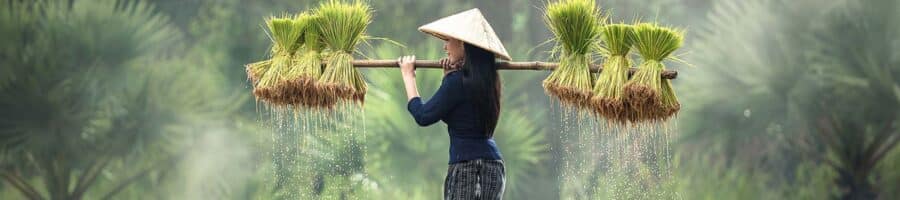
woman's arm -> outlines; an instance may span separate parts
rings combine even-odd
[[[463,94],[461,87],[462,85],[460,75],[445,75],[440,86],[431,99],[423,103],[423,101],[419,96],[417,89],[415,77],[415,69],[413,65],[415,56],[405,56],[400,58],[399,62],[408,98],[407,103],[407,108],[418,125],[423,126],[427,126],[436,123],[454,108]]]
[[[409,100],[406,107],[418,125],[423,126],[427,126],[435,123],[442,119],[456,107],[461,101],[464,96],[464,92],[462,88],[462,78],[460,73],[450,73],[444,77],[439,88],[426,103],[419,97],[414,97]]]
[[[399,65],[401,69],[401,75],[402,75],[407,95],[407,102],[412,99],[419,96],[417,89],[415,71],[414,63],[415,59],[415,55],[411,56],[404,56],[398,59]]]
[[[407,95],[407,101],[411,100],[412,98],[419,97],[419,94],[417,90],[417,86],[415,72],[415,68],[414,64],[415,60],[415,56],[413,55],[411,56],[403,56],[398,59],[398,63],[400,66],[405,88]],[[460,67],[455,64],[451,64],[449,58],[445,58],[440,60],[441,65],[444,70],[444,76],[450,72],[455,71]]]

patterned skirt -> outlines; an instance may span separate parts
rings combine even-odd
[[[479,159],[450,164],[448,170],[444,185],[444,200],[498,200],[502,198],[505,188],[505,168],[501,160],[485,160]]]

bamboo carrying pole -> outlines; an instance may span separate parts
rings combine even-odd
[[[498,68],[502,70],[551,70],[556,68],[558,64],[556,63],[541,62],[537,61],[529,62],[512,62],[502,61],[498,63]],[[399,67],[397,60],[355,60],[351,63],[356,67],[361,68],[395,68]],[[414,65],[418,68],[426,68],[441,69],[442,67],[438,60],[415,60]],[[670,70],[666,70],[661,73],[661,78],[666,79],[674,79],[678,76],[677,71]],[[598,73],[602,71],[602,67],[599,65],[593,65],[590,71]],[[638,68],[631,68],[629,71],[629,76],[633,74]]]

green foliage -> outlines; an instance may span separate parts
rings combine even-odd
[[[118,9],[111,5],[97,5],[93,2],[78,1],[71,5],[58,1],[49,1],[40,6],[31,5],[27,10],[13,10],[12,15],[34,16],[41,19],[37,26],[31,25],[8,28],[32,34],[18,43],[24,48],[33,50],[20,52],[17,57],[11,57],[19,65],[9,65],[17,80],[4,89],[2,104],[6,111],[20,111],[16,114],[4,115],[3,133],[10,137],[4,145],[28,145],[38,141],[30,138],[43,135],[56,140],[47,142],[69,142],[82,141],[79,135],[64,134],[57,138],[53,132],[90,130],[92,118],[115,113],[105,113],[118,108],[117,104],[126,103],[125,98],[114,94],[138,88],[123,88],[117,83],[141,70],[135,61],[159,58],[163,53],[164,47],[173,45],[171,39],[179,37],[166,23],[165,19],[154,15],[146,4],[141,3],[129,6],[125,9]],[[120,76],[102,76],[98,74],[119,72]],[[61,31],[69,29],[79,30],[83,28],[87,31]],[[129,80],[140,83],[145,80]],[[90,31],[105,30],[99,33]],[[153,37],[163,39],[154,41]],[[45,123],[55,121],[53,125]]]
[[[678,199],[775,199],[830,199],[835,197],[839,190],[832,181],[837,175],[833,170],[826,166],[818,165],[814,163],[801,163],[793,173],[795,177],[791,183],[784,185],[772,186],[780,181],[778,177],[770,172],[751,167],[737,166],[730,166],[724,161],[713,158],[714,154],[709,154],[686,156],[682,154],[678,160],[675,172],[676,178],[672,184],[677,195]]]
[[[0,63],[4,66],[16,66],[26,64],[22,62],[34,62],[29,59],[14,59],[18,57],[24,57],[20,51],[28,51],[26,43],[22,42],[32,35],[34,27],[23,31],[24,28],[36,23],[38,17],[40,17],[37,12],[31,11],[35,8],[30,8],[29,4],[17,1],[13,1],[5,4],[0,7],[2,14],[0,14],[0,33],[5,37],[0,37],[0,59]],[[16,68],[12,67],[2,67],[0,70],[0,89],[4,89],[11,82],[16,81]]]
[[[898,38],[888,35],[900,31],[895,22],[900,16],[890,10],[898,8],[896,1],[835,1],[827,3],[807,1],[776,1],[725,3],[718,5],[710,18],[710,29],[699,34],[702,39],[692,49],[698,50],[691,60],[702,64],[704,70],[692,70],[686,73],[697,74],[696,78],[686,79],[687,87],[704,87],[704,90],[691,91],[690,98],[703,106],[692,108],[691,115],[717,119],[722,122],[714,126],[694,121],[687,122],[686,131],[696,137],[707,136],[728,138],[724,142],[737,148],[724,154],[735,158],[736,163],[755,163],[763,161],[759,167],[771,171],[793,172],[807,162],[828,167],[837,174],[831,181],[843,191],[837,196],[846,199],[867,199],[879,197],[871,178],[877,175],[874,169],[897,144],[897,112],[900,108],[894,91],[898,84],[898,73],[896,51]],[[768,149],[764,154],[743,156],[741,152]],[[791,180],[786,178],[772,182],[789,184]],[[741,141],[772,141],[765,143],[747,143]]]
[[[881,186],[882,189],[878,191],[881,198],[888,199],[893,199],[900,198],[900,191],[888,189],[889,188],[895,188],[900,187],[900,173],[896,169],[900,168],[900,148],[894,148],[893,151],[886,155],[884,159],[878,166],[875,173],[880,175],[873,178],[876,185]]]
[[[181,159],[177,154],[183,151],[185,143],[176,139],[187,133],[184,127],[223,119],[215,117],[233,111],[240,100],[203,86],[215,85],[213,76],[200,69],[187,68],[170,60],[172,55],[180,51],[181,33],[170,25],[166,17],[156,13],[151,5],[138,1],[120,2],[109,0],[53,1],[31,3],[7,2],[0,4],[4,17],[28,19],[35,23],[26,24],[14,23],[0,25],[4,31],[22,33],[16,42],[3,44],[18,46],[17,50],[5,53],[12,79],[0,88],[0,109],[5,111],[0,117],[0,136],[2,140],[2,172],[5,183],[14,184],[24,197],[31,199],[48,198],[54,199],[113,196],[149,173],[166,169]],[[105,185],[102,192],[93,190],[99,185]]]
[[[762,172],[757,172],[733,166],[727,166],[725,162],[712,160],[710,157],[692,156],[690,158],[680,159],[676,165],[679,170],[678,175],[677,191],[680,199],[694,199],[703,200],[726,199],[780,199],[782,198],[776,190],[780,188],[769,187],[766,183],[772,180],[772,176]]]
[[[704,15],[709,8],[716,1],[654,0],[633,1],[631,0],[604,0],[603,4],[612,19],[625,22],[642,21],[654,21],[666,24],[674,24],[686,27],[694,27],[702,25],[705,22]]]

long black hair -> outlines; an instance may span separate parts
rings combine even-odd
[[[484,131],[486,136],[491,137],[497,124],[500,113],[500,106],[501,86],[494,55],[493,53],[476,46],[464,42],[464,50],[465,60],[460,70],[463,74],[463,84],[466,89],[470,91],[468,98],[474,103],[478,109],[478,116],[481,116],[487,123]]]

